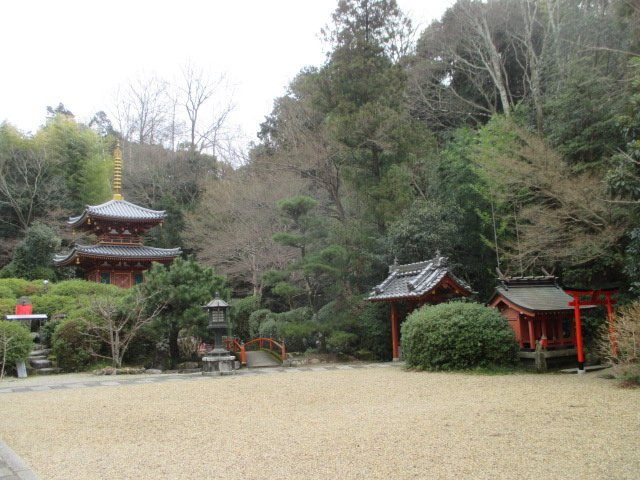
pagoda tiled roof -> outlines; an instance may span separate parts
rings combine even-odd
[[[146,208],[124,200],[116,200],[114,199],[101,204],[93,206],[87,205],[84,211],[81,215],[69,218],[68,224],[75,226],[80,225],[88,218],[94,218],[111,219],[133,221],[148,221],[155,222],[162,221],[166,216],[165,211],[154,210]]]
[[[573,297],[564,292],[562,288],[557,284],[557,278],[554,276],[532,276],[528,277],[504,277],[501,281],[489,303],[494,304],[497,297],[502,296],[509,302],[525,310],[532,312],[568,311],[574,308],[568,304],[573,301]]]
[[[426,261],[402,265],[392,265],[389,269],[389,274],[385,280],[375,287],[367,299],[371,301],[413,299],[418,299],[431,291],[447,276],[461,288],[470,294],[474,293],[471,286],[453,274],[446,257],[438,256],[433,259]]]
[[[72,262],[76,257],[101,258],[115,260],[162,260],[175,258],[182,253],[180,248],[176,248],[166,249],[140,245],[92,245],[88,246],[84,245],[76,245],[69,253],[54,256],[54,264],[58,266],[63,266]]]

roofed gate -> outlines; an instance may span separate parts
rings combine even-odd
[[[389,268],[389,274],[385,280],[374,288],[367,300],[374,302],[389,302],[392,337],[392,351],[393,361],[400,360],[400,341],[398,305],[401,302],[407,305],[407,313],[425,304],[437,304],[458,297],[469,297],[474,293],[470,286],[454,274],[449,266],[447,258],[439,255],[434,258],[426,261],[402,265],[393,264]]]

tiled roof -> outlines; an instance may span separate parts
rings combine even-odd
[[[391,265],[388,277],[380,284],[376,286],[368,298],[369,300],[406,299],[419,298],[432,290],[447,276],[470,294],[474,292],[472,288],[465,282],[454,275],[447,263],[447,258],[439,256],[431,260],[403,265]]]
[[[558,286],[556,277],[550,276],[542,276],[538,277],[511,277],[502,279],[500,286],[496,287],[496,292],[489,303],[493,304],[497,296],[501,295],[510,302],[526,310],[533,311],[552,311],[573,310],[573,307],[568,305],[574,298],[567,294]]]
[[[158,221],[164,219],[166,215],[164,211],[153,210],[145,208],[124,200],[111,200],[102,204],[94,206],[88,205],[80,216],[70,217],[68,223],[71,225],[78,225],[83,223],[87,217],[98,218],[120,219],[138,221]]]
[[[148,260],[174,258],[181,254],[181,248],[164,249],[146,246],[105,245],[95,245],[91,246],[77,245],[67,254],[58,255],[54,256],[54,264],[60,266],[68,264],[72,262],[76,256],[80,256],[93,258],[118,259],[143,259]]]
[[[230,306],[228,303],[223,300],[219,298],[215,298],[202,307],[205,308],[225,308]]]

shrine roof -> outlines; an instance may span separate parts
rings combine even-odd
[[[75,226],[82,225],[88,217],[121,220],[136,221],[148,221],[155,222],[162,221],[166,216],[165,211],[152,210],[132,203],[124,200],[117,200],[113,199],[102,204],[93,206],[87,205],[84,212],[78,216],[69,218],[68,224]]]
[[[521,308],[532,312],[539,311],[543,312],[573,310],[569,303],[573,301],[573,297],[567,294],[557,283],[557,278],[553,276],[540,276],[536,277],[506,277],[501,280],[501,285],[496,287],[496,291],[489,302],[489,304],[494,304],[497,298],[501,296],[511,303]]]
[[[68,254],[54,255],[54,264],[58,266],[63,266],[72,263],[76,257],[99,258],[119,260],[123,259],[132,260],[161,260],[174,258],[182,253],[180,248],[165,249],[146,246],[122,245],[93,245],[89,246],[83,245],[76,245]]]
[[[446,277],[450,279],[470,295],[474,292],[468,284],[453,274],[446,257],[438,256],[433,259],[426,261],[402,265],[390,265],[389,270],[389,275],[384,281],[375,287],[367,299],[371,301],[413,299],[418,299],[432,290]]]

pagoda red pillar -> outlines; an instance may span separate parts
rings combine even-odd
[[[399,361],[399,350],[398,327],[398,319],[397,306],[396,302],[391,302],[391,319],[392,341],[392,357],[393,361]]]

